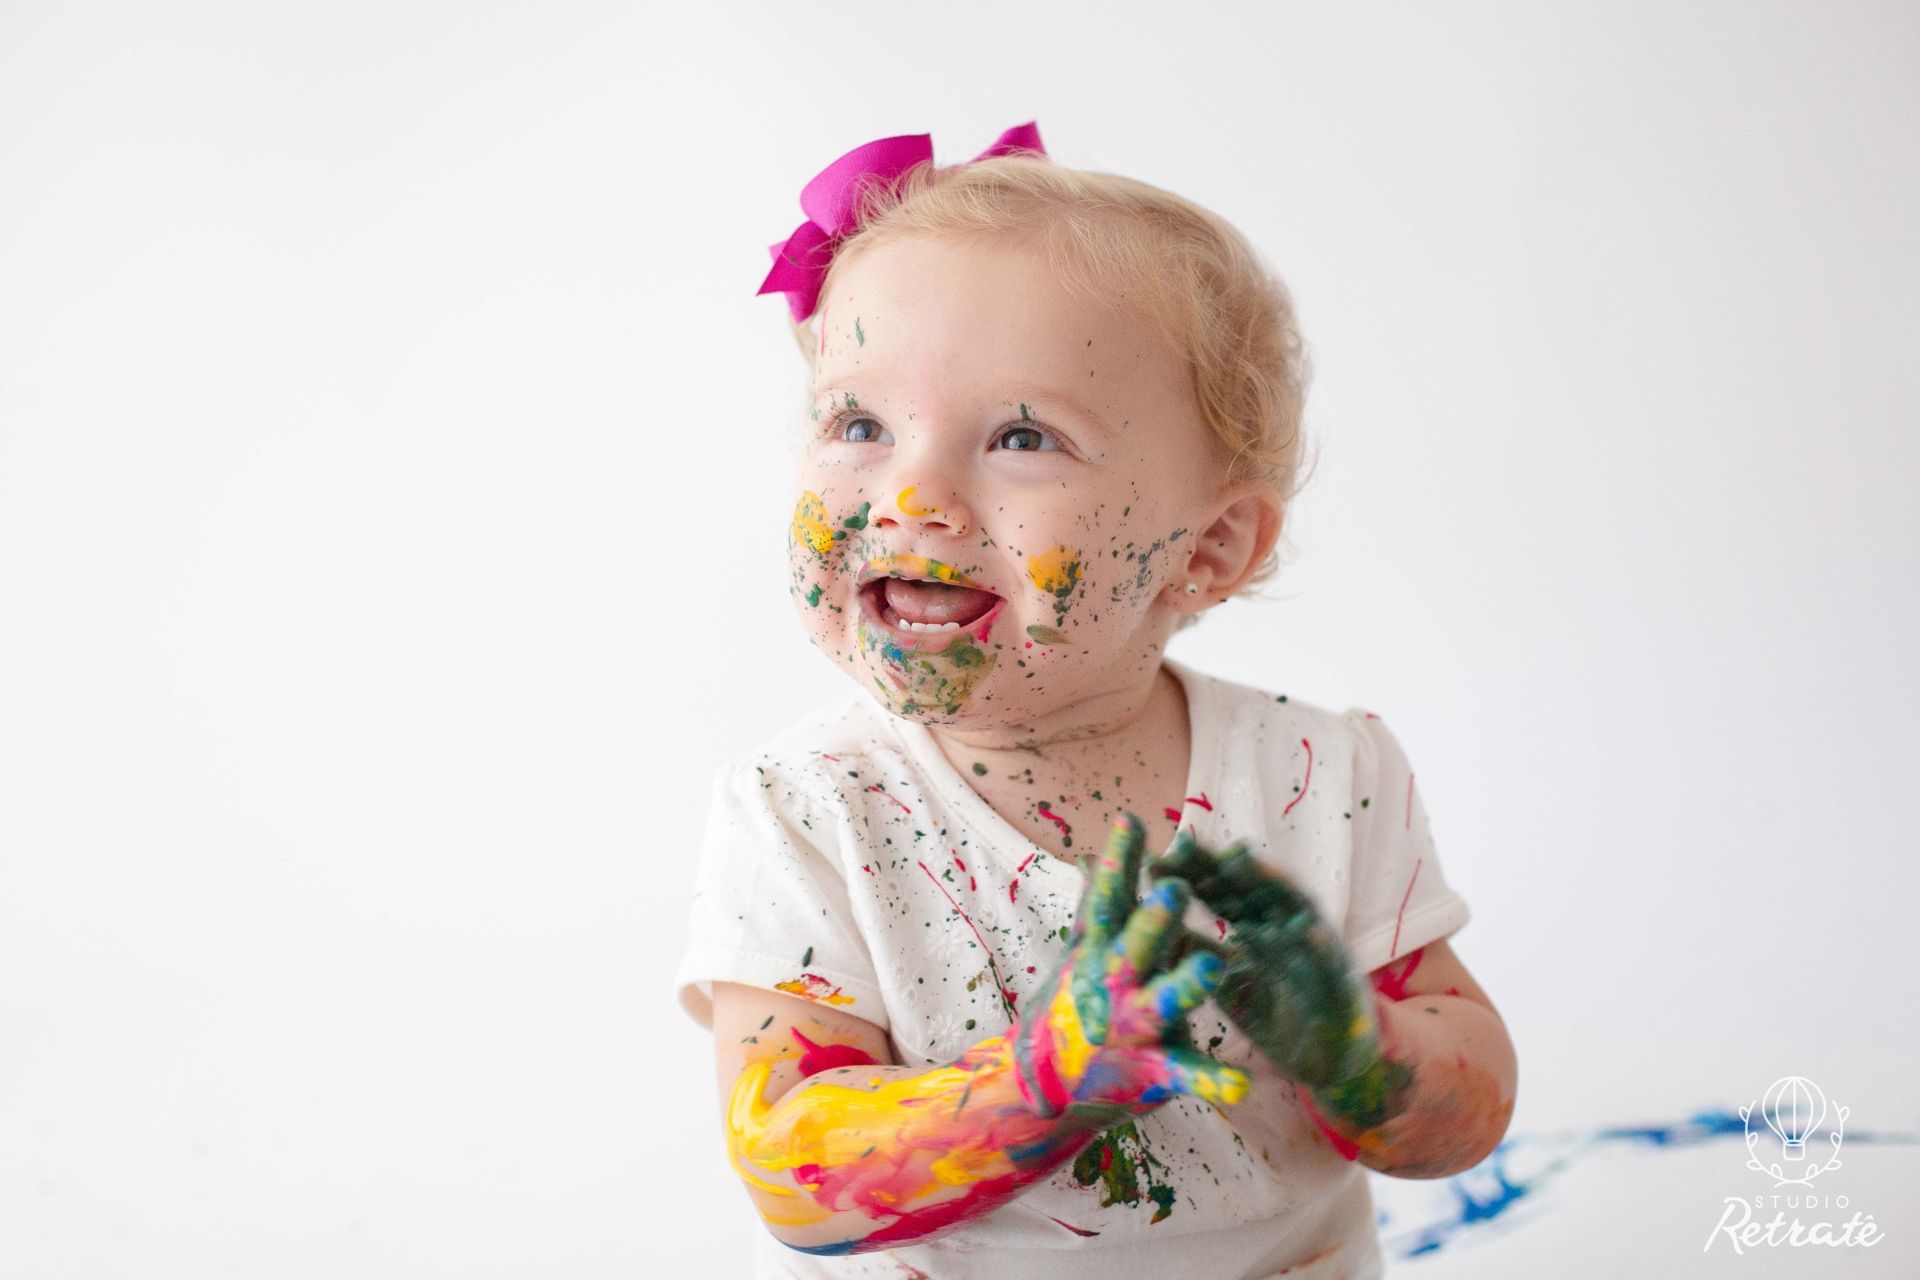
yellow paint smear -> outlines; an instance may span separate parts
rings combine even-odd
[[[818,493],[808,490],[797,501],[792,519],[792,537],[794,542],[807,546],[817,553],[824,554],[834,546],[833,530],[829,522],[824,501]]]
[[[933,514],[939,510],[936,506],[918,507],[911,504],[911,495],[917,490],[917,485],[911,485],[902,490],[896,499],[896,503],[902,513],[911,516],[923,516]]]
[[[1037,588],[1050,594],[1063,595],[1072,590],[1080,577],[1082,565],[1078,551],[1064,546],[1057,546],[1047,551],[1029,557],[1028,576]]]

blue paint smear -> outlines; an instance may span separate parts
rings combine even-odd
[[[1586,1133],[1518,1135],[1503,1141],[1481,1164],[1443,1181],[1451,1203],[1442,1211],[1383,1235],[1383,1250],[1391,1257],[1404,1260],[1430,1255],[1459,1240],[1482,1240],[1518,1224],[1524,1215],[1514,1211],[1525,1204],[1544,1205],[1539,1193],[1575,1164],[1603,1148],[1624,1145],[1670,1150],[1743,1137],[1746,1126],[1736,1111],[1710,1108],[1668,1124],[1607,1126]],[[1848,1130],[1846,1143],[1920,1144],[1920,1133]],[[1561,1148],[1560,1154],[1546,1158],[1522,1176],[1514,1166],[1533,1163],[1544,1149]],[[1394,1224],[1391,1215],[1383,1211],[1376,1218],[1382,1229]]]

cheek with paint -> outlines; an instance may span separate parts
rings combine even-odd
[[[1183,526],[1150,536],[1139,521],[1129,519],[1110,531],[1092,525],[1088,547],[1057,545],[1027,556],[1024,577],[1038,595],[1038,619],[1026,625],[1026,638],[1034,646],[1098,646],[1100,632],[1132,628],[1173,574],[1188,531]]]
[[[1026,577],[1033,587],[1047,598],[1045,606],[1051,613],[1051,623],[1032,623],[1026,628],[1029,639],[1044,645],[1066,643],[1068,638],[1063,629],[1069,613],[1076,602],[1075,598],[1083,573],[1083,558],[1078,550],[1061,544],[1027,558]]]
[[[824,646],[827,637],[841,630],[834,620],[844,616],[852,601],[853,579],[859,565],[869,553],[866,549],[871,504],[857,494],[840,504],[816,491],[806,490],[796,500],[791,517],[787,545],[790,583],[789,591],[814,642]]]

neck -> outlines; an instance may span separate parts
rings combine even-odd
[[[1157,646],[1138,674],[1132,674],[1022,724],[1000,727],[968,728],[929,726],[929,732],[948,756],[983,761],[1001,753],[1033,753],[1049,747],[1091,743],[1120,736],[1154,724],[1184,700],[1177,678],[1164,667]]]

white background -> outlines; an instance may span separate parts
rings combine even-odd
[[[1415,762],[1448,874],[1476,911],[1455,944],[1502,1008],[1521,1052],[1518,1133],[1664,1120],[1753,1099],[1780,1074],[1810,1075],[1866,1129],[1915,1129],[1913,970],[1920,443],[1920,18],[1905,4],[1101,5],[37,5],[0,7],[0,1273],[12,1277],[743,1275],[753,1218],[723,1159],[709,1041],[670,1001],[707,781],[720,761],[851,686],[803,641],[784,588],[782,542],[793,491],[780,441],[804,390],[781,299],[753,296],[808,177],[848,148],[886,134],[930,132],[945,164],[1032,118],[1060,162],[1125,173],[1193,197],[1241,226],[1291,282],[1318,367],[1309,423],[1322,465],[1292,517],[1299,554],[1270,603],[1226,605],[1173,649],[1201,668],[1326,705],[1383,713]],[[1514,1233],[1407,1274],[1913,1274],[1920,1257],[1914,1151],[1876,1147],[1831,1176],[1889,1235],[1862,1258],[1700,1254],[1724,1195],[1752,1192],[1736,1142],[1568,1180]]]

